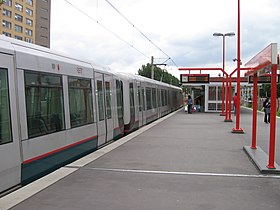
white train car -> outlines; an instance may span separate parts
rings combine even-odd
[[[142,126],[152,122],[165,115],[181,107],[182,105],[182,89],[165,83],[160,82],[144,77],[138,75],[134,75],[125,73],[120,73],[124,88],[124,125],[126,134],[131,132],[137,129]]]
[[[115,75],[96,65],[59,55],[52,52],[48,49],[0,36],[0,85],[1,89],[0,134],[0,192],[21,183],[25,184],[95,150],[100,146],[123,135],[123,122],[118,117],[117,107],[123,106],[120,98],[117,102],[117,97],[121,89],[120,82]]]
[[[159,118],[178,108],[182,105],[182,89],[139,76],[121,73],[113,73],[107,68],[98,65],[64,56],[53,52],[46,48],[23,42],[0,35],[0,166],[0,193],[15,186],[26,184],[53,171],[58,168],[71,162],[109,143],[138,128]]]

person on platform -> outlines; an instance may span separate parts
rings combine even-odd
[[[187,106],[188,104],[188,113],[191,114],[192,114],[192,109],[193,101],[191,95],[188,95]]]
[[[237,101],[237,94],[236,92],[233,98],[233,102],[234,108],[233,106],[234,110],[234,114],[236,115]]]
[[[265,113],[264,118],[264,122],[266,123],[270,123],[270,108],[271,106],[270,99],[267,97],[263,103],[264,113]]]

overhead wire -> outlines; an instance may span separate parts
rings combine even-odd
[[[127,41],[111,30],[100,22],[89,15],[67,0],[63,0],[66,2],[74,8],[89,18],[94,21],[98,24],[103,28],[114,35],[115,36],[122,41],[128,45],[133,48],[141,54],[147,58],[150,58],[147,55],[135,47]]]
[[[104,0],[115,10],[116,10],[116,12],[120,15],[133,27],[145,38],[154,46],[165,55],[169,58],[165,61],[165,62],[169,60],[170,59],[177,68],[178,66],[170,56],[166,53],[159,47],[149,38],[139,29],[125,16],[108,0]]]
[[[104,25],[99,21],[95,19],[79,8],[67,0],[63,0],[67,3],[84,15],[98,24],[103,28],[131,47],[147,58],[151,58],[135,47],[127,41],[114,32]],[[160,51],[166,56],[167,56],[167,60],[164,63],[168,61],[169,60],[171,60],[173,64],[177,67],[179,67],[178,66],[170,56],[166,53],[159,47],[139,29],[127,18],[109,1],[108,0],[104,0],[115,10],[116,10],[119,15],[120,15],[131,25],[146,39],[155,47]]]

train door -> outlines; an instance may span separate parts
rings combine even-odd
[[[161,94],[160,90],[160,86],[158,86],[157,89],[157,108],[158,106],[157,110],[158,114],[158,118],[162,117],[161,116],[161,105],[162,107],[161,102],[161,96],[160,92]]]
[[[105,99],[105,121],[107,133],[106,138],[106,142],[113,139],[113,128],[114,130],[113,123],[112,105],[112,87],[113,79],[112,75],[106,75],[105,73],[104,77],[104,81]]]
[[[12,56],[4,54],[0,54],[0,107],[1,105],[0,114],[0,181],[0,192],[12,187],[20,183],[21,166],[20,143],[19,132],[18,115],[16,99],[17,93],[15,92],[16,88],[16,79]]]
[[[105,115],[105,103],[104,84],[104,75],[100,73],[95,73],[95,77],[96,95],[96,103],[97,110],[96,108],[97,114],[96,113],[97,118],[98,134],[98,146],[103,144],[106,143],[107,136],[106,133],[107,133]]]

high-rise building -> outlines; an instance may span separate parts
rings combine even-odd
[[[21,40],[39,45],[50,48],[50,18],[51,0],[0,0],[0,3],[3,2],[0,7],[0,20],[2,23],[0,26],[0,33],[5,35],[11,37]]]

